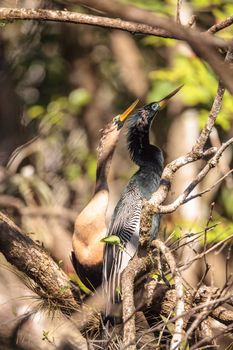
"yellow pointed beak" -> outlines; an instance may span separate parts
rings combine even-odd
[[[135,108],[139,101],[139,99],[136,99],[123,113],[114,118],[114,121],[117,121],[123,123],[125,120]]]
[[[179,90],[184,86],[182,85],[181,85],[164,98],[162,100],[158,101],[158,103],[160,107],[160,109],[164,108],[167,104],[170,99],[176,94],[177,94]]]

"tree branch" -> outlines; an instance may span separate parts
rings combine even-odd
[[[37,284],[36,291],[38,295],[42,296],[43,299],[47,301],[49,305],[61,310],[63,313],[67,314],[72,312],[78,308],[78,305],[73,296],[69,279],[65,274],[48,254],[28,236],[24,235],[16,225],[2,213],[0,213],[0,250],[8,262],[9,262],[33,280]]]
[[[74,12],[66,11],[60,11],[40,9],[12,8],[0,8],[0,20],[36,20],[56,22],[65,22],[77,24],[83,24],[114,29],[118,29],[129,32],[134,34],[137,33],[150,35],[154,35],[160,37],[168,38],[181,39],[178,37],[173,35],[168,31],[161,29],[157,27],[124,20],[118,18],[114,18],[92,15]]]
[[[207,32],[211,34],[215,34],[215,33],[232,25],[233,23],[233,16],[229,16],[228,18],[214,25],[207,30]]]
[[[171,186],[171,182],[176,171],[182,167],[190,163],[201,159],[205,159],[206,155],[210,155],[216,149],[210,149],[204,152],[203,149],[216,120],[218,114],[220,110],[224,92],[224,87],[220,81],[215,98],[209,116],[205,125],[191,151],[184,156],[177,158],[166,166],[163,172],[158,190],[153,194],[150,200],[146,202],[143,208],[141,216],[141,232],[140,237],[142,237],[141,242],[145,241],[149,239],[148,235],[150,231],[153,215],[158,212],[163,213],[171,212],[178,208],[182,204],[183,204],[189,194],[195,187],[206,175],[212,167],[216,166],[218,160],[225,149],[227,147],[232,143],[232,139],[223,144],[212,158],[197,176],[191,184],[186,188],[185,192],[178,197],[172,204],[165,206],[161,205],[166,198],[169,192]],[[231,47],[227,53],[225,60],[231,65],[233,61],[233,50]]]
[[[200,197],[204,194],[211,191],[212,189],[220,183],[228,176],[233,172],[233,169],[230,170],[217,181],[211,186],[200,192],[194,195],[190,196],[189,196],[184,200],[183,204],[187,203],[189,201],[198,197]]]
[[[203,35],[199,32],[197,30],[182,26],[177,23],[171,18],[167,18],[153,14],[149,11],[137,8],[136,6],[124,5],[113,0],[111,2],[104,0],[98,0],[98,3],[94,0],[77,0],[76,2],[104,11],[116,17],[117,16],[127,20],[145,24],[152,26],[156,26],[164,30],[168,31],[173,35],[187,42],[195,54],[206,61],[223,82],[227,89],[233,94],[233,71],[229,69],[228,63],[223,63],[220,56],[209,42],[213,42],[213,38],[207,34]]]
[[[221,109],[225,88],[221,81],[219,81],[217,90],[215,98],[213,103],[211,109],[207,122],[201,132],[193,148],[193,152],[198,152],[203,151],[203,147],[204,147],[212,129],[216,121],[216,119]],[[233,63],[233,48],[231,47],[228,51],[225,58],[225,62],[230,64],[230,67]]]
[[[223,143],[214,156],[209,160],[205,166],[199,173],[196,177],[189,185],[181,195],[171,204],[163,206],[159,206],[158,209],[159,212],[164,214],[166,213],[170,213],[174,211],[181,205],[187,202],[187,198],[188,196],[198,184],[202,181],[212,168],[216,167],[220,158],[225,150],[229,145],[233,144],[233,138],[232,138],[227,141],[227,142]]]
[[[110,28],[115,28],[125,30],[136,33],[150,34],[184,40],[188,43],[197,56],[207,61],[214,71],[221,79],[230,92],[233,93],[233,74],[226,63],[223,63],[220,56],[216,51],[215,47],[224,46],[229,45],[218,38],[214,38],[207,33],[204,35],[197,31],[176,23],[170,18],[165,18],[160,16],[156,16],[150,12],[133,6],[125,5],[116,2],[112,0],[110,6],[109,2],[102,0],[97,1],[89,0],[77,1],[94,7],[101,8],[111,14],[133,22],[133,27],[130,23],[122,22],[122,20],[89,15],[79,14],[73,12],[63,11],[59,11],[23,9],[5,8],[0,9],[0,19],[4,20],[15,19],[19,19],[24,20],[29,19],[78,23],[86,24]]]
[[[176,22],[180,24],[181,24],[180,14],[182,2],[182,0],[177,0],[176,13]]]
[[[141,272],[145,270],[148,264],[148,258],[140,258],[135,256],[129,263],[122,275],[121,283],[122,285],[122,296],[123,318],[124,325],[123,336],[123,342],[127,350],[136,350],[136,334],[135,319],[135,315],[136,309],[134,303],[134,281],[137,275]]]
[[[183,287],[182,282],[182,278],[178,269],[174,258],[169,249],[162,241],[158,240],[154,240],[151,244],[152,247],[156,248],[161,251],[169,266],[171,271],[172,276],[174,277],[176,296],[176,300],[175,317],[176,315],[175,327],[170,346],[170,350],[174,350],[177,349],[177,345],[181,343],[182,342],[184,323],[183,314],[185,310],[184,297]]]

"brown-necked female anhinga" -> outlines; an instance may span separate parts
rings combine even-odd
[[[161,150],[156,146],[150,144],[149,137],[149,132],[152,122],[158,111],[162,109],[169,99],[179,91],[180,87],[158,102],[151,103],[139,109],[133,114],[129,118],[127,138],[127,143],[130,156],[133,162],[139,166],[139,170],[133,175],[122,194],[120,199],[113,213],[108,231],[108,236],[114,235],[120,237],[120,244],[106,244],[104,256],[103,275],[103,280],[102,284],[104,292],[104,297],[106,301],[105,318],[105,323],[111,315],[112,306],[120,301],[120,284],[121,274],[137,251],[139,243],[140,223],[141,212],[144,199],[149,200],[158,187],[163,169],[163,155]],[[150,232],[151,240],[155,238],[159,229],[160,217],[158,214],[153,217],[151,230]]]
[[[108,205],[109,194],[108,181],[108,175],[112,158],[117,142],[119,138],[120,130],[126,118],[133,110],[139,101],[137,100],[132,104],[121,114],[116,117],[104,128],[97,151],[97,159],[96,182],[94,194],[92,198],[76,219],[72,242],[73,244],[73,251],[71,254],[72,262],[77,274],[81,280],[91,291],[101,284],[102,278],[102,269],[104,245],[100,240],[107,234],[106,217],[106,213]],[[115,121],[117,118],[117,126]]]

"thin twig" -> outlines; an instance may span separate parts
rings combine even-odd
[[[233,169],[230,170],[224,175],[219,179],[211,186],[204,190],[194,195],[190,196],[187,197],[183,204],[187,203],[189,201],[201,196],[206,193],[209,192],[220,183],[228,176],[233,172]]]
[[[209,115],[207,122],[201,132],[200,135],[194,145],[193,150],[194,152],[198,152],[203,151],[203,147],[204,147],[211,131],[215,123],[217,117],[220,111],[222,104],[225,88],[221,82],[219,82],[216,95],[210,112]]]
[[[190,346],[190,350],[195,350],[202,349],[202,346],[206,344],[206,341],[211,342],[211,341],[216,339],[220,337],[225,335],[226,334],[232,334],[233,328],[233,323],[230,324],[230,325],[223,329],[222,329],[213,335],[212,338],[207,338],[202,339],[196,343],[196,344],[191,347]]]
[[[182,271],[188,268],[191,264],[197,260],[198,260],[204,257],[204,255],[206,255],[208,254],[219,247],[220,246],[221,246],[226,242],[233,239],[233,234],[230,235],[221,241],[215,244],[204,252],[200,253],[197,255],[186,264],[182,266],[178,267],[180,268],[180,271]]]
[[[170,213],[174,211],[181,205],[187,202],[187,198],[188,196],[201,181],[202,181],[212,168],[216,167],[220,158],[227,147],[231,145],[233,142],[233,138],[232,138],[227,141],[227,142],[223,143],[214,156],[209,160],[205,166],[199,173],[196,177],[189,185],[184,191],[172,204],[161,206],[158,207],[158,211],[161,213],[165,214],[166,213]]]

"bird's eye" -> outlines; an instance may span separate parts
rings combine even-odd
[[[152,110],[156,111],[158,109],[158,105],[159,104],[155,103],[151,105]]]

